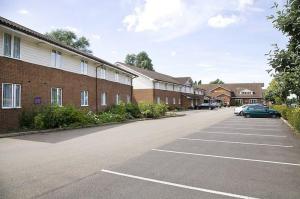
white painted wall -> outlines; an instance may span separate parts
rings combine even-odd
[[[20,49],[20,60],[31,63],[41,65],[47,67],[53,67],[51,64],[51,51],[54,50],[60,51],[62,54],[62,65],[59,69],[70,72],[81,74],[80,67],[80,61],[84,60],[88,62],[88,71],[87,75],[92,77],[96,77],[96,66],[99,66],[101,63],[95,61],[85,57],[61,48],[57,46],[53,45],[47,43],[32,37],[4,27],[0,26],[0,56],[4,56],[3,47],[3,42],[4,32],[13,35],[17,36],[21,38]],[[114,75],[116,71],[120,72],[119,73],[119,83],[124,84],[130,85],[131,84],[128,78],[132,79],[128,74],[117,70],[111,67],[107,67],[107,80],[111,81],[115,81],[115,77]]]
[[[134,89],[153,89],[153,81],[150,79],[143,76],[139,76],[139,77],[133,79],[133,85]]]

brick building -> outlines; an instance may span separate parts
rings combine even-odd
[[[116,65],[137,75],[138,77],[133,80],[133,100],[136,102],[164,103],[174,108],[183,108],[185,109],[194,107],[197,103],[202,103],[204,95],[204,93],[199,89],[194,90],[192,78],[188,77],[174,77],[160,73],[155,71],[151,71],[140,68],[133,66],[128,65],[117,61]]]
[[[203,84],[199,86],[200,89],[204,89],[206,93],[206,95],[212,99],[219,100],[223,102],[223,104],[230,105],[240,104],[244,104],[263,103],[263,91],[262,87],[265,85],[262,83],[231,83],[229,84]]]
[[[71,104],[77,107],[85,107],[95,111],[101,111],[112,105],[121,101],[130,102],[132,98],[132,80],[135,76],[134,74],[106,61],[63,44],[51,38],[8,20],[4,18],[0,17],[0,89],[2,94],[0,100],[1,107],[0,112],[0,132],[18,128],[20,115],[23,110],[28,110],[46,104],[51,104],[64,105]]]

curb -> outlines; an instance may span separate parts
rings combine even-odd
[[[300,132],[293,127],[289,122],[282,117],[281,116],[281,120],[288,126],[289,126],[292,131],[294,135],[299,136],[300,136]]]
[[[82,126],[74,127],[69,127],[59,128],[40,130],[34,130],[18,132],[14,132],[10,133],[0,134],[0,138],[14,137],[26,135],[36,134],[43,133],[58,132],[67,130],[71,130],[89,128],[98,127],[114,125],[121,124],[131,123],[140,121],[153,120],[163,119],[167,118],[178,117],[182,117],[186,115],[184,114],[178,114],[174,115],[169,115],[163,116],[159,118],[143,118],[128,120],[120,122],[102,123],[102,124]]]

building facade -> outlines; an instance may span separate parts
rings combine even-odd
[[[174,77],[157,72],[147,70],[133,66],[127,65],[117,61],[116,65],[137,75],[137,78],[133,79],[133,100],[137,103],[141,102],[158,103],[164,103],[173,108],[181,108],[185,109],[194,107],[196,103],[201,103],[204,95],[202,91],[198,89],[195,90],[192,83],[192,79],[189,77]]]
[[[1,106],[0,113],[0,132],[4,132],[11,129],[17,129],[19,126],[19,119],[22,111],[30,110],[36,107],[49,104],[55,104],[60,106],[67,105],[73,105],[77,107],[87,108],[93,111],[99,111],[107,109],[111,105],[120,103],[120,101],[129,102],[132,100],[132,80],[135,76],[134,74],[106,61],[94,56],[75,49],[58,42],[44,35],[34,31],[1,17],[0,18],[0,85],[1,95],[0,102]]]
[[[208,97],[214,100],[218,100],[220,101],[225,105],[239,105],[246,104],[263,103],[263,91],[262,87],[265,85],[262,83],[233,83],[231,84],[203,84],[199,86],[199,88],[204,89]]]

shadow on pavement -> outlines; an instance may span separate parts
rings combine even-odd
[[[57,143],[65,141],[79,137],[103,131],[109,129],[117,127],[124,125],[125,124],[116,124],[114,125],[103,126],[97,127],[85,128],[69,130],[58,131],[56,132],[42,133],[27,135],[14,137],[13,139],[26,140],[31,141],[42,142],[53,143]]]

